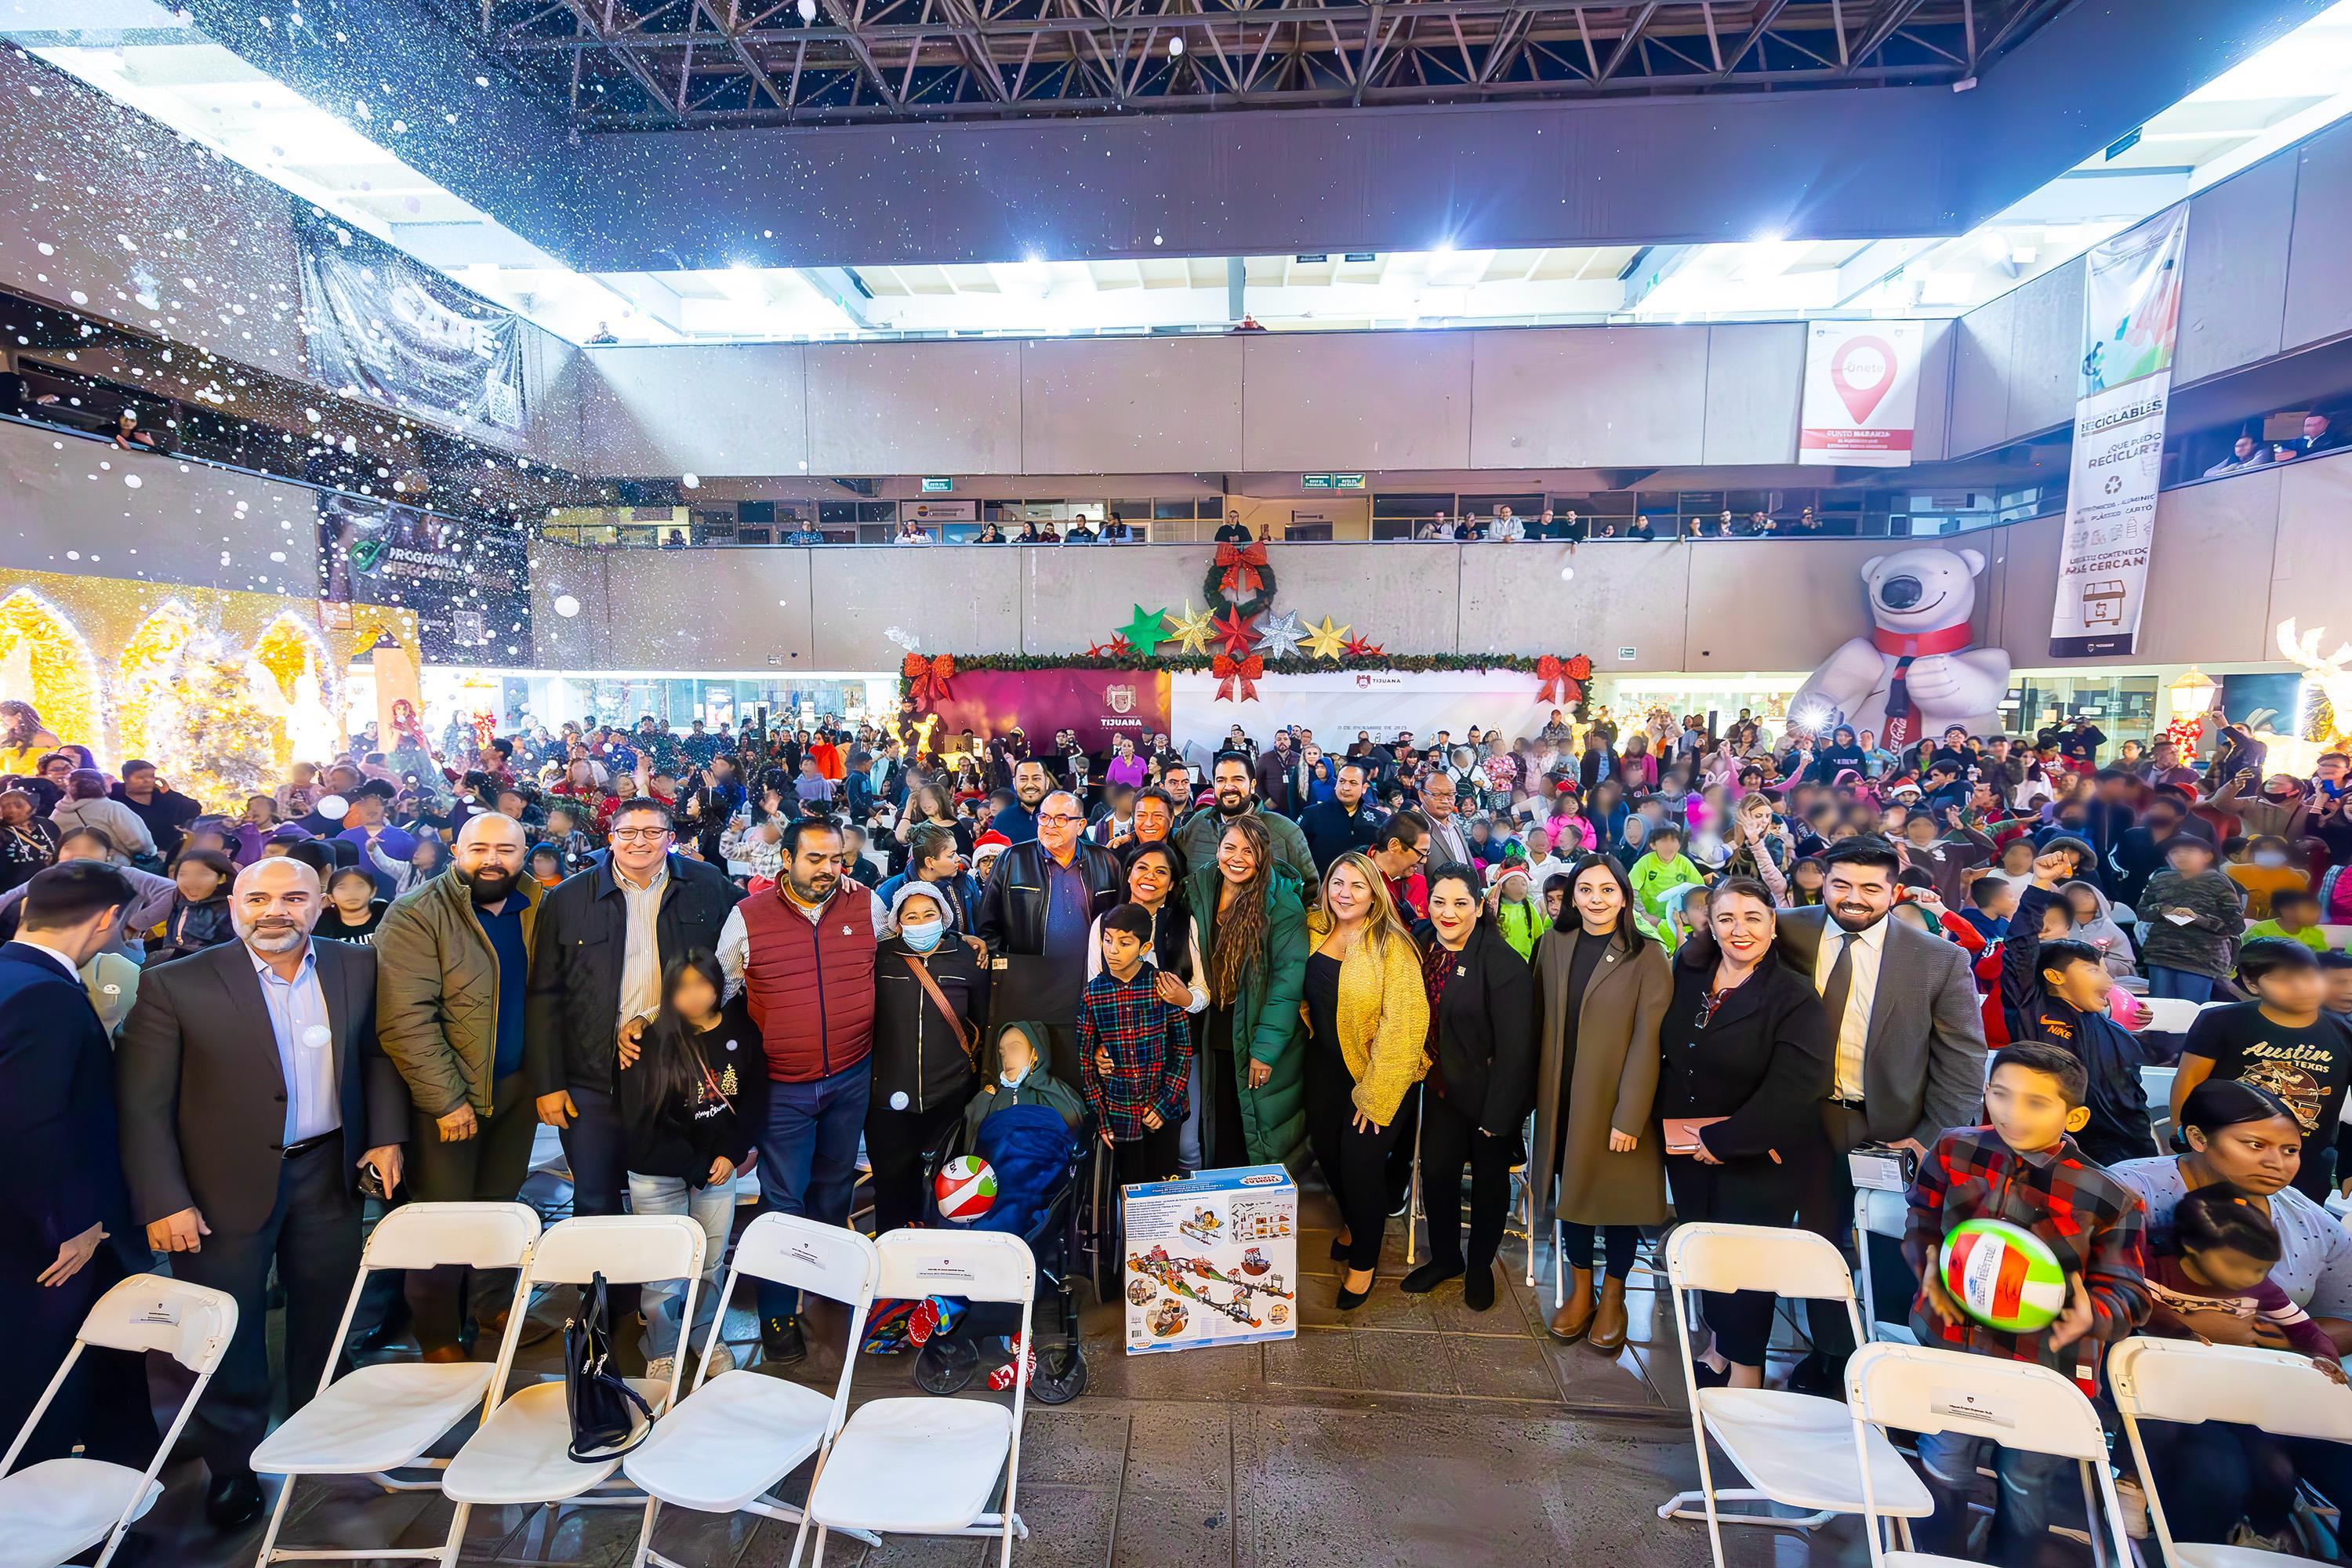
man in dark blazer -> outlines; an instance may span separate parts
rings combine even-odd
[[[741,895],[719,868],[673,853],[673,818],[667,806],[648,796],[625,801],[612,815],[608,856],[547,891],[540,904],[524,1012],[525,1067],[540,1121],[559,1130],[573,1182],[575,1215],[622,1214],[628,1169],[616,1079],[616,1040],[623,1024],[651,1016],[661,1005],[661,977],[669,964],[693,949],[715,953],[724,924]],[[638,1288],[615,1285],[609,1300],[616,1320],[637,1310]],[[626,1371],[635,1371],[635,1340],[624,1333],[617,1347]]]
[[[0,1444],[13,1438],[65,1356],[89,1307],[114,1283],[147,1265],[122,1177],[109,1041],[77,971],[114,940],[120,913],[135,897],[128,878],[102,861],[82,860],[44,868],[26,886],[17,939],[0,946],[0,1318],[11,1338],[7,1354],[0,1357]],[[68,1455],[78,1443],[89,1457],[143,1469],[158,1440],[148,1403],[143,1360],[125,1352],[88,1352],[18,1458],[18,1467]]]
[[[1258,795],[1270,810],[1285,816],[1295,816],[1293,785],[1299,757],[1293,744],[1292,732],[1286,727],[1276,733],[1273,745],[1256,756],[1255,763]]]
[[[127,1176],[151,1247],[170,1254],[173,1275],[232,1293],[240,1313],[230,1348],[191,1426],[212,1476],[206,1510],[219,1529],[236,1528],[258,1513],[262,1496],[249,1462],[271,1412],[266,1293],[273,1265],[286,1298],[284,1379],[291,1409],[307,1403],[338,1349],[334,1336],[362,1256],[360,1168],[370,1168],[387,1194],[398,1186],[411,1108],[404,1079],[380,1049],[375,1032],[375,955],[372,947],[310,937],[324,899],[313,868],[281,857],[259,861],[239,872],[231,898],[238,939],[146,971],[115,1057]]]
[[[1945,1130],[1980,1123],[1987,1050],[1979,995],[1967,956],[1956,944],[1890,918],[1896,896],[1897,853],[1884,838],[1862,837],[1843,840],[1826,851],[1823,903],[1816,907],[1781,911],[1777,924],[1781,957],[1812,981],[1830,1016],[1835,1060],[1830,1096],[1822,1104],[1824,1144],[1800,1214],[1805,1226],[1843,1244],[1853,1234],[1854,1189],[1847,1155],[1864,1142],[1897,1146],[1921,1160]],[[1843,1387],[1843,1364],[1854,1347],[1843,1307],[1833,1302],[1811,1302],[1807,1312],[1814,1349],[1794,1373],[1791,1386],[1825,1394]],[[1877,1292],[1884,1300],[1909,1299],[1899,1279]]]

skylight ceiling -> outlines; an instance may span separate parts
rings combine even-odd
[[[573,342],[626,344],[992,333],[1041,335],[1226,330],[1242,311],[1270,330],[1719,320],[1788,320],[1826,314],[1955,315],[2072,258],[2100,239],[2352,112],[2352,0],[2342,0],[1979,228],[1955,237],[1789,242],[1770,234],[1731,244],[1256,256],[1234,263],[1225,257],[1079,259],[1031,255],[982,264],[714,268],[578,274],[404,162],[399,150],[413,128],[366,102],[314,104],[152,0],[0,0],[0,30],[37,56]]]

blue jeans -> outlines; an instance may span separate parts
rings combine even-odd
[[[686,1348],[689,1353],[717,1316],[720,1304],[716,1288],[731,1232],[735,1205],[732,1178],[721,1186],[689,1187],[683,1178],[631,1173],[626,1176],[631,1207],[635,1215],[689,1215],[706,1233],[706,1250],[691,1331]],[[651,1282],[643,1287],[642,1306],[646,1320],[645,1352],[648,1359],[676,1354],[680,1351],[683,1280]]]
[[[1916,1449],[1936,1504],[1936,1514],[1918,1530],[1919,1551],[1966,1557],[1972,1518],[1967,1504],[1988,1449],[1992,1451],[1999,1493],[1985,1554],[1991,1563],[2019,1568],[2032,1563],[2047,1536],[2053,1491],[2074,1462],[2062,1457],[2002,1447],[1975,1433],[1921,1434]]]
[[[770,1082],[767,1120],[760,1134],[756,1171],[765,1210],[803,1216],[824,1223],[845,1226],[856,1174],[856,1155],[868,1108],[872,1076],[871,1060],[862,1060],[824,1079],[797,1083]],[[800,1293],[793,1287],[764,1279],[758,1281],[758,1308],[762,1321],[793,1316],[797,1311]]]
[[[2154,997],[2183,999],[2200,1005],[2212,1001],[2217,982],[2210,977],[2185,971],[2152,964],[2147,968],[2149,994]]]

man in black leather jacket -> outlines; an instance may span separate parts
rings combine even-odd
[[[1007,848],[984,885],[977,925],[990,952],[995,992],[992,1001],[995,1016],[1041,1020],[1053,1035],[1052,1070],[1067,1083],[1080,1082],[1072,1036],[1076,1004],[1087,975],[1087,950],[1094,920],[1125,900],[1124,879],[1117,858],[1105,847],[1082,841],[1083,808],[1067,791],[1055,791],[1044,797],[1037,808],[1038,838]]]

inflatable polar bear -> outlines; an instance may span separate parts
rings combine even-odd
[[[1870,636],[1844,642],[1816,669],[1790,705],[1791,722],[1826,738],[1838,723],[1874,731],[1885,748],[1897,752],[1957,722],[1974,733],[1989,733],[1996,727],[2011,666],[2005,650],[1970,647],[1975,580],[1987,563],[1978,551],[1919,547],[1870,559],[1861,568],[1874,626]]]

